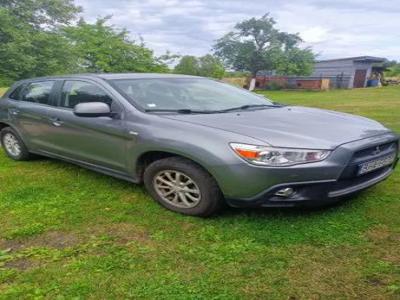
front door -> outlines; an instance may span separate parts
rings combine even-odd
[[[52,153],[67,158],[117,171],[126,172],[126,148],[129,138],[125,129],[125,121],[120,117],[113,118],[107,117],[90,118],[88,117],[78,117],[73,113],[73,109],[77,104],[85,102],[103,102],[109,105],[112,111],[117,113],[122,117],[123,107],[114,100],[96,83],[78,80],[70,80],[64,82],[61,95],[58,106],[51,108],[49,114],[52,124],[52,131],[48,138],[52,146]]]
[[[367,70],[363,69],[359,69],[355,71],[354,82],[353,87],[356,88],[361,88],[365,87],[365,83],[366,79]]]

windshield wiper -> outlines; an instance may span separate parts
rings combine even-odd
[[[230,108],[222,110],[217,111],[220,112],[228,112],[238,110],[245,110],[251,108],[256,108],[260,107],[260,108],[264,107],[273,108],[283,107],[283,105],[271,104],[251,104],[249,105],[244,105],[237,107]]]
[[[204,110],[200,110],[182,109],[146,109],[145,112],[174,112],[180,114],[202,114],[215,113],[220,111]]]
[[[244,105],[237,107],[230,108],[221,110],[203,110],[181,109],[146,109],[145,112],[169,112],[181,114],[206,114],[221,113],[233,111],[238,110],[245,110],[251,108],[260,108],[265,107],[272,108],[283,107],[283,105],[271,104],[251,104],[249,105]]]

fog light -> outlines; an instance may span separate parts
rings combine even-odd
[[[285,197],[287,198],[288,197],[292,196],[294,193],[294,189],[289,187],[288,187],[277,191],[275,194],[276,196]]]

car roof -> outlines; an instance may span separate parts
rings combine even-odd
[[[176,79],[183,78],[181,79],[188,78],[203,78],[201,77],[188,75],[176,74],[152,73],[85,73],[81,74],[77,74],[61,75],[40,77],[25,79],[20,82],[27,81],[47,80],[56,79],[62,79],[85,78],[98,78],[106,80],[131,79],[161,79],[165,78],[166,79],[170,78]]]

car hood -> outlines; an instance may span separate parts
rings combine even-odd
[[[169,115],[164,117],[172,119],[215,128],[236,133],[257,139],[272,146],[279,147],[284,147],[318,149],[333,149],[342,144],[361,139],[389,132],[389,130],[379,123],[375,121],[362,117],[333,111],[311,108],[292,106],[286,106],[284,107],[267,109],[214,114]]]

